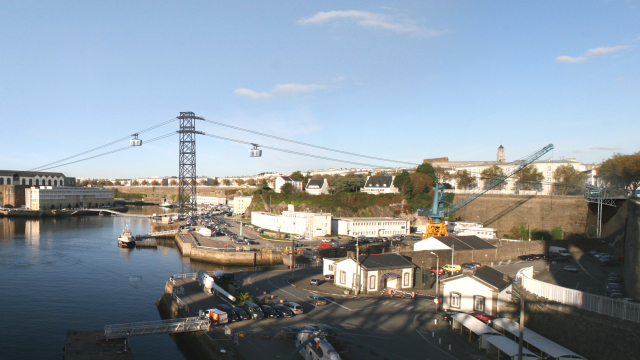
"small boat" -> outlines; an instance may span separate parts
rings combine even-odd
[[[118,237],[118,245],[122,247],[131,247],[135,246],[135,238],[132,234],[130,229],[127,228],[129,227],[125,227],[122,234]]]
[[[159,203],[159,207],[161,207],[172,208],[173,206],[174,205],[170,202],[166,201],[166,199],[164,199],[164,200],[160,205]]]

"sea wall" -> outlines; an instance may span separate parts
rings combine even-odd
[[[461,221],[480,222],[486,227],[495,228],[498,233],[498,238],[510,233],[513,227],[519,227],[522,223],[527,224],[532,229],[538,229],[549,232],[556,226],[560,226],[564,230],[566,237],[585,234],[587,227],[588,204],[582,196],[534,196],[512,195],[483,195],[455,213],[456,219]]]
[[[252,266],[279,265],[283,264],[282,254],[278,252],[266,251],[221,251],[199,246],[198,242],[192,235],[179,233],[175,237],[175,242],[183,257],[189,257],[193,260],[223,265]]]

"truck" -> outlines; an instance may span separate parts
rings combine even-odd
[[[565,257],[571,257],[571,255],[567,250],[567,249],[562,247],[556,246],[550,246],[548,251],[550,255],[557,255]]]
[[[209,309],[204,311],[204,316],[210,320],[211,324],[215,326],[228,323],[228,315],[226,312],[219,309],[213,308],[214,309]]]

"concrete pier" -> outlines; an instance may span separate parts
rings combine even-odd
[[[64,354],[63,359],[68,360],[74,360],[99,359],[110,360],[135,359],[129,348],[127,339],[114,339],[109,341],[103,340],[96,340],[96,336],[104,333],[104,331],[77,331],[67,330],[63,350]]]

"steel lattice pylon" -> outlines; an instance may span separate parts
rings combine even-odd
[[[186,215],[195,215],[196,209],[196,134],[205,134],[195,130],[195,121],[204,119],[196,116],[193,112],[181,112],[177,118],[180,120],[180,130],[177,132],[180,134],[179,153],[179,187],[178,202],[179,212]]]

